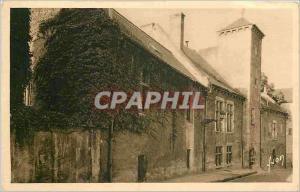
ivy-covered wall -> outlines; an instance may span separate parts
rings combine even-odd
[[[23,112],[29,117],[21,121],[16,121],[15,128],[24,126],[30,129],[26,134],[27,141],[20,144],[18,134],[12,133],[12,145],[14,145],[12,153],[13,182],[105,182],[107,171],[107,130],[110,125],[111,118],[115,118],[115,124],[113,136],[113,181],[132,182],[137,182],[137,163],[139,155],[145,155],[147,163],[147,170],[146,179],[150,181],[159,180],[182,174],[188,171],[187,164],[187,127],[192,125],[186,119],[186,111],[162,111],[153,109],[141,116],[134,112],[127,113],[121,110],[116,114],[96,111],[93,107],[93,100],[96,93],[105,89],[110,88],[127,91],[148,90],[162,91],[166,90],[189,91],[194,83],[146,51],[138,44],[123,34],[116,23],[108,18],[105,11],[101,9],[32,9],[31,32],[33,39],[31,46],[33,57],[33,71],[34,97],[33,106]],[[89,149],[90,137],[86,136],[86,132],[81,132],[82,128],[92,131],[101,131],[101,142],[97,141],[100,148],[99,153],[96,145]],[[72,133],[63,133],[76,128],[80,129]],[[21,170],[25,171],[24,177],[17,174]],[[91,156],[89,150],[94,150],[95,154]],[[93,171],[98,170],[94,172],[89,169],[93,164]],[[23,159],[26,163],[20,164]],[[80,140],[85,143],[79,144]]]
[[[116,132],[113,139],[113,182],[138,182],[138,170],[139,164],[138,160],[139,156],[144,156],[147,162],[145,181],[159,181],[184,174],[196,170],[187,167],[187,150],[189,147],[187,140],[189,140],[187,130],[192,123],[186,120],[186,110],[164,111],[153,109],[149,112],[145,111],[146,115],[155,117],[152,122],[146,125],[147,133],[136,134],[127,130]],[[127,63],[128,67],[138,71],[132,71],[128,75],[140,75],[140,81],[143,81],[143,73],[147,73],[147,85],[141,84],[140,87],[141,90],[170,91],[174,90],[179,91],[187,91],[193,89],[193,82],[164,63],[146,51],[140,45],[125,36],[126,41],[121,49],[120,53],[123,62]],[[197,170],[201,170],[201,163],[196,163]],[[104,175],[106,166],[102,166]],[[105,165],[106,161],[101,162]],[[203,110],[199,113],[203,114]],[[103,151],[104,155],[107,153]]]

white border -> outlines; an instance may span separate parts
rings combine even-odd
[[[257,190],[264,191],[294,191],[299,189],[299,157],[299,153],[298,149],[299,143],[298,139],[299,131],[299,115],[298,111],[299,97],[299,72],[299,11],[297,3],[261,2],[220,2],[214,1],[210,2],[188,1],[182,2],[176,1],[133,1],[129,2],[119,1],[104,1],[100,2],[90,1],[11,1],[2,3],[1,10],[1,16],[2,42],[1,46],[2,54],[1,77],[1,129],[1,178],[3,190],[16,191],[142,191],[204,191],[213,191],[217,190],[228,191],[253,191]],[[293,121],[295,129],[293,129],[293,147],[293,160],[294,164],[293,179],[293,183],[200,183],[179,183],[175,184],[169,183],[119,183],[107,184],[101,183],[97,184],[81,183],[62,183],[56,184],[52,183],[42,184],[36,184],[30,183],[22,184],[10,183],[10,149],[9,140],[10,136],[9,129],[9,41],[9,7],[19,7],[42,8],[50,7],[55,8],[61,7],[78,8],[112,8],[169,8],[167,9],[176,8],[239,8],[243,7],[259,9],[290,9],[294,14],[294,54],[293,72],[294,84],[294,106]]]

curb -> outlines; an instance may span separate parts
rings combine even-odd
[[[213,181],[214,182],[225,182],[236,179],[244,177],[258,173],[256,172],[258,171],[254,171],[247,173],[234,176],[219,180]]]

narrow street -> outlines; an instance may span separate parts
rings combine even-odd
[[[271,172],[260,172],[256,174],[251,175],[233,180],[227,182],[292,182],[292,169],[288,168],[290,169],[279,169],[271,170]]]

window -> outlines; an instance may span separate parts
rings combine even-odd
[[[215,131],[217,132],[221,132],[223,127],[223,121],[225,113],[223,108],[224,104],[224,101],[220,100],[218,100],[216,101],[215,112],[216,122]]]
[[[251,124],[254,125],[255,123],[255,110],[253,107],[251,110]]]
[[[272,126],[272,137],[273,139],[277,139],[278,132],[277,131],[277,125],[276,121],[273,121]]]
[[[220,166],[222,163],[222,146],[218,146],[216,147],[215,158],[215,162],[216,166]]]
[[[227,146],[226,157],[226,164],[231,164],[232,160],[232,146]]]
[[[26,87],[24,91],[24,104],[27,106],[32,106],[32,91],[33,93],[32,88],[32,84],[30,81],[29,83]]]
[[[254,51],[255,55],[258,55],[258,47],[256,46],[254,46]]]
[[[227,132],[231,132],[233,131],[234,115],[234,108],[233,103],[227,103],[226,112],[226,118],[227,122],[225,123],[227,123],[226,130]]]
[[[289,128],[288,131],[288,135],[292,135],[292,128]]]

